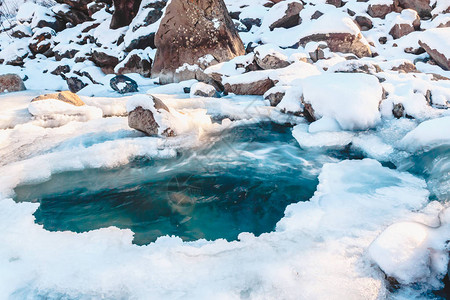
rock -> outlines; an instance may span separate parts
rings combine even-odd
[[[181,80],[202,76],[201,70],[216,63],[231,60],[234,56],[245,55],[245,49],[224,4],[223,0],[195,1],[172,0],[166,9],[166,13],[162,20],[155,38],[157,49],[152,74],[153,78],[159,77],[161,83],[177,82]]]
[[[329,4],[333,5],[338,8],[342,6],[342,0],[326,0],[326,3]]]
[[[66,78],[66,82],[70,91],[74,93],[76,93],[88,85],[88,83],[87,83],[77,76],[71,76]]]
[[[431,12],[432,8],[430,5],[430,0],[398,0],[399,2],[399,6],[405,9],[411,9],[416,11],[422,19],[427,19],[431,18]]]
[[[54,30],[49,28],[41,28],[43,29],[38,29],[30,40],[29,44],[29,48],[30,50],[34,55],[39,54],[43,54],[49,50],[52,45],[52,39],[55,34]]]
[[[160,115],[158,119],[162,119],[163,115],[169,114],[169,110],[167,106],[159,99],[153,96],[149,95],[140,95],[140,98],[131,98],[127,104],[127,110],[129,111],[128,118],[128,123],[129,127],[141,131],[150,136],[160,134],[167,136],[175,136],[174,131],[165,125],[164,124],[160,124],[156,121],[155,114]],[[149,97],[145,99],[145,100],[141,97]],[[136,103],[132,101],[136,99]]]
[[[380,18],[384,19],[386,15],[398,9],[398,0],[393,0],[391,4],[376,4],[374,5],[370,4],[367,12],[371,17],[376,18]]]
[[[79,24],[81,24],[89,20],[90,18],[87,11],[82,10],[75,8],[67,9],[63,9],[63,7],[56,7],[52,9],[58,17],[59,18],[66,24],[70,23],[71,24],[75,26]]]
[[[311,42],[306,45],[305,46],[305,50],[307,51],[311,61],[313,62],[317,62],[318,60],[323,59],[325,58],[325,54],[324,49],[328,49],[328,45],[324,42]]]
[[[281,53],[282,50],[275,45],[267,44],[260,46],[256,47],[254,51],[255,53],[255,60],[257,64],[260,68],[265,70],[283,68],[289,66],[290,62],[288,61],[288,57]]]
[[[51,70],[51,74],[58,75],[62,75],[66,74],[70,72],[70,66],[68,65],[58,65],[52,72]]]
[[[219,94],[213,86],[202,82],[198,82],[193,85],[190,89],[190,96],[193,97],[197,96],[202,97],[214,97],[219,98]]]
[[[145,35],[139,36],[133,39],[127,44],[126,43],[125,50],[126,52],[130,52],[135,49],[145,49],[148,47],[154,49],[156,48],[155,43],[155,32],[151,32],[151,33]]]
[[[145,77],[150,77],[151,73],[151,69],[152,61],[144,51],[139,49],[136,49],[129,53],[125,59],[117,65],[115,69],[115,73],[122,75],[123,74],[133,73],[137,73]]]
[[[295,46],[304,46],[311,42],[326,42],[329,49],[333,52],[352,53],[359,57],[371,56],[372,54],[368,43],[361,33],[357,25],[346,14],[340,13],[329,13],[314,21],[314,26],[303,34],[304,35]],[[330,28],[331,32],[327,33],[322,31],[315,30],[315,28]],[[332,32],[330,24],[335,24],[335,28],[339,28],[339,32]]]
[[[93,0],[54,0],[58,3],[66,4],[70,6],[73,10],[73,8],[78,9],[83,11],[87,11],[87,5]]]
[[[82,106],[86,104],[79,98],[79,96],[72,92],[68,91],[63,91],[61,92],[43,95],[33,98],[31,102],[39,101],[42,100],[53,99],[65,102],[66,103],[76,106]]]
[[[142,0],[112,0],[115,8],[111,21],[110,26],[111,29],[115,29],[126,26],[130,25],[131,22],[138,12]]]
[[[233,20],[234,25],[235,29],[239,32],[248,32],[249,30],[243,23],[238,20]]]
[[[26,90],[26,88],[22,80],[18,75],[14,74],[7,74],[3,75],[0,75],[0,93],[9,92],[13,92]]]
[[[356,23],[358,24],[362,31],[366,31],[371,29],[373,26],[373,24],[370,18],[363,16],[357,16],[355,19]]]
[[[295,1],[290,1],[283,1],[276,4],[269,10],[268,15],[282,15],[282,17],[276,20],[269,25],[269,29],[272,30],[276,28],[290,28],[298,25],[302,22],[299,14],[303,7],[303,3]]]
[[[310,19],[313,20],[320,18],[323,14],[323,13],[319,11],[315,11],[313,15],[312,15]]]
[[[392,71],[397,71],[403,73],[417,73],[419,72],[413,63],[412,63],[408,61],[405,61],[400,64],[391,68]]]
[[[275,86],[267,91],[263,96],[265,100],[269,100],[271,106],[275,107],[276,106],[279,104],[286,94],[286,91],[287,87],[281,86]]]
[[[369,45],[365,42],[361,33],[354,35],[350,33],[328,33],[326,34],[315,34],[305,37],[300,40],[299,44],[303,46],[310,42],[316,42],[325,41],[327,44],[329,49],[334,52],[352,53],[359,57],[366,57],[372,55]]]
[[[31,37],[33,34],[31,29],[29,26],[21,25],[22,24],[15,26],[11,31],[10,35],[15,38]]]
[[[233,76],[225,78],[222,81],[224,88],[227,93],[233,93],[239,95],[264,95],[268,90],[274,86],[273,80],[269,78],[269,74],[268,71],[255,71],[239,75]]]
[[[347,60],[349,61],[344,61],[336,64],[329,68],[327,72],[342,73],[360,73],[369,74],[373,75],[379,72],[383,72],[379,65],[370,62],[357,60]]]
[[[91,54],[90,60],[94,62],[98,67],[102,68],[102,70],[105,74],[109,74],[113,73],[113,70],[115,66],[119,63],[119,59],[115,56],[112,55],[111,51],[109,51],[105,49],[100,48],[96,48],[96,49],[92,51],[92,56]]]
[[[396,17],[394,21],[394,24],[389,33],[395,40],[417,30],[420,28],[420,20],[419,16],[416,11],[409,9],[404,9],[401,14]]]
[[[399,119],[405,115],[405,110],[403,104],[399,103],[394,105],[392,112],[395,118]]]
[[[419,44],[431,57],[437,64],[445,70],[450,70],[450,39],[448,38],[450,35],[450,28],[440,28],[430,29],[424,32],[422,36],[419,40]]]
[[[111,88],[121,94],[128,93],[137,92],[138,90],[138,86],[136,82],[132,79],[126,76],[123,75],[119,75],[114,77],[110,80],[110,84]]]
[[[261,19],[257,18],[245,18],[240,20],[240,22],[246,26],[248,31],[254,26],[260,27],[262,23]]]

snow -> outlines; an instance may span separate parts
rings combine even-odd
[[[44,100],[36,101],[30,103],[28,107],[28,111],[34,116],[36,117],[52,119],[60,118],[63,117],[58,115],[68,116],[72,116],[84,121],[97,118],[101,118],[103,114],[101,109],[95,107],[91,107],[86,105],[80,106],[75,106],[71,104],[58,100],[54,99],[48,99]]]
[[[206,94],[215,93],[216,91],[216,90],[213,86],[202,82],[197,82],[199,83],[196,83],[191,86],[190,96],[191,98],[196,97],[200,97],[195,95],[195,94],[197,91],[201,91],[205,93]]]
[[[400,142],[402,146],[410,151],[416,151],[444,144],[450,144],[450,116],[445,116],[447,117],[438,118],[426,121],[420,124],[413,130],[406,135]]]
[[[450,27],[446,27],[444,28],[437,28],[429,29],[422,33],[420,40],[431,48],[436,50],[443,55],[448,59],[450,58]]]
[[[325,116],[333,118],[337,121],[342,129],[347,130],[351,130],[366,129],[374,127],[380,120],[380,115],[378,107],[382,97],[382,88],[375,76],[365,74],[349,73],[331,73],[305,78],[302,83],[304,102],[311,104],[315,114],[319,118]],[[326,83],[327,89],[322,88]]]

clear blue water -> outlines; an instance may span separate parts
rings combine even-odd
[[[147,244],[164,235],[176,235],[187,241],[203,238],[210,240],[221,238],[234,241],[240,232],[251,232],[256,235],[273,230],[278,220],[282,218],[286,206],[295,202],[309,200],[316,189],[318,173],[323,164],[349,158],[361,158],[358,154],[347,151],[306,151],[300,148],[292,136],[290,127],[267,123],[242,126],[231,129],[218,136],[211,136],[202,148],[183,151],[174,159],[158,160],[139,158],[127,165],[112,169],[90,169],[53,175],[49,181],[40,184],[19,186],[15,189],[17,201],[29,201],[41,203],[35,214],[36,221],[50,231],[67,231],[82,232],[110,226],[130,229],[135,233],[134,244]]]

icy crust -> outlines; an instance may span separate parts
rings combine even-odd
[[[319,177],[319,188],[311,201],[290,205],[286,210],[286,216],[278,223],[276,231],[256,237],[247,233],[242,233],[236,242],[217,241],[209,242],[202,240],[186,243],[175,237],[162,237],[148,246],[136,246],[131,244],[133,232],[110,227],[81,234],[69,232],[48,232],[35,223],[32,214],[39,205],[31,203],[16,203],[10,199],[0,200],[0,243],[7,246],[0,249],[1,264],[0,297],[5,298],[11,297],[16,298],[45,296],[50,298],[65,297],[92,297],[148,299],[149,295],[153,298],[173,299],[183,297],[202,299],[213,297],[228,299],[240,298],[244,294],[250,299],[271,298],[325,298],[330,295],[340,299],[376,299],[384,294],[383,274],[370,265],[371,260],[363,252],[384,227],[398,220],[412,217],[410,210],[421,210],[427,201],[427,192],[423,181],[410,175],[385,168],[374,160],[350,161],[325,165]],[[194,276],[172,276],[188,272]]]

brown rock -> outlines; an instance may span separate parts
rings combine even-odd
[[[243,80],[240,82],[231,82],[227,80],[224,80],[224,88],[227,93],[233,93],[239,95],[264,95],[268,90],[274,86],[274,82],[270,78],[266,77],[262,77],[256,76],[256,79],[253,81],[247,79],[251,78],[251,77],[258,72],[267,72],[265,71],[256,71],[245,74],[245,79],[241,77]]]
[[[366,31],[371,29],[373,26],[373,24],[369,17],[362,16],[357,16],[355,19],[356,22],[361,29],[362,31]]]
[[[380,18],[384,19],[386,15],[398,9],[398,0],[394,0],[392,4],[388,5],[384,4],[369,5],[367,13],[372,17],[376,18]]]
[[[18,75],[14,74],[6,74],[4,75],[0,75],[0,93],[7,92],[13,92],[26,90],[26,88],[22,80]]]
[[[162,20],[155,38],[155,43],[157,51],[151,77],[159,77],[161,83],[177,82],[183,79],[194,78],[201,75],[197,70],[191,71],[187,70],[182,74],[175,70],[184,65],[198,66],[202,65],[203,69],[212,64],[229,60],[236,56],[245,55],[245,49],[224,4],[223,0],[190,1],[186,0],[172,0],[166,9],[166,13]],[[214,59],[199,64],[199,60],[207,55]]]
[[[113,73],[112,69],[119,63],[119,59],[118,58],[107,53],[101,49],[97,49],[93,51],[91,56],[90,59],[91,60],[106,73]]]
[[[403,104],[399,103],[394,105],[392,112],[395,118],[399,119],[400,118],[404,116],[405,109],[404,108]]]
[[[61,91],[63,92],[42,95],[34,98],[33,98],[31,102],[39,101],[42,100],[53,99],[62,101],[66,103],[71,104],[75,106],[82,106],[86,104],[80,99],[78,95],[69,91]]]
[[[399,6],[405,9],[412,9],[416,11],[422,19],[429,19],[431,16],[431,11],[432,9],[430,5],[430,0],[398,0],[399,2]]]
[[[122,65],[121,67],[117,69],[117,74],[120,74],[137,73],[145,77],[150,77],[151,73],[151,67],[152,61],[148,56],[144,58],[140,55],[137,53],[130,53],[120,65]]]
[[[129,112],[128,117],[128,123],[129,127],[143,132],[148,135],[157,135],[160,124],[157,123],[153,114],[151,110],[145,109],[138,105],[133,111]],[[158,113],[161,113],[162,110],[169,112],[169,110],[165,104],[159,99],[153,96],[151,96],[153,100],[154,106]],[[169,136],[175,136],[174,131],[169,128],[166,128],[162,135]]]
[[[279,56],[271,54],[267,54],[263,56],[259,53],[257,49],[255,51],[255,60],[257,64],[260,68],[264,70],[273,69],[277,69],[286,67],[290,65],[290,63],[287,59],[283,59],[282,56]]]
[[[272,30],[275,28],[290,28],[298,25],[301,23],[301,19],[299,15],[299,14],[303,8],[303,4],[300,2],[292,2],[288,4],[287,5],[284,15],[278,20],[273,23],[269,26],[269,29]],[[274,9],[277,9],[277,6],[284,5],[286,5],[282,2],[281,2],[277,4],[270,10]],[[270,11],[268,12],[270,15]]]
[[[270,94],[266,95],[265,96],[264,100],[269,100],[271,106],[275,106],[274,107],[278,105],[284,97],[286,93],[281,91],[277,91],[272,93],[268,92]]]
[[[445,70],[450,70],[450,57],[446,57],[444,54],[445,47],[444,45],[442,49],[434,49],[426,43],[426,40],[419,40],[419,44],[422,48],[426,49],[425,50],[437,64]],[[441,28],[437,29],[433,29],[436,31],[445,31],[450,32],[450,28]]]
[[[79,91],[88,85],[88,84],[81,80],[79,77],[76,76],[66,77],[66,82],[71,92],[75,93]]]
[[[401,64],[397,66],[395,66],[390,70],[395,71],[397,71],[403,73],[417,73],[419,72],[413,63],[406,61]]]
[[[136,15],[139,9],[142,0],[113,0],[114,7],[115,9],[111,20],[110,29],[116,29],[124,26],[128,26]]]
[[[401,16],[403,16],[409,20],[415,18],[411,25],[408,21],[408,23],[400,23],[394,24],[389,33],[395,39],[397,39],[417,30],[420,28],[420,18],[415,11],[408,9],[406,9],[402,11]]]
[[[359,57],[366,57],[372,55],[369,45],[362,42],[362,37],[361,32],[355,35],[348,33],[328,33],[326,34],[316,34],[305,37],[300,40],[299,44],[303,46],[310,42],[315,41],[313,42],[325,41],[331,51],[336,52],[348,53],[352,53]]]
[[[30,40],[29,44],[29,48],[32,53],[35,54],[42,54],[48,51],[52,45],[52,38],[54,34],[55,34],[53,30],[49,28],[38,30],[33,36]]]
[[[326,0],[326,3],[329,4],[333,5],[338,8],[342,6],[342,0]]]

